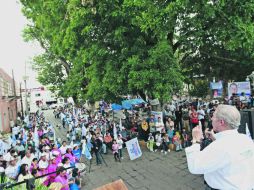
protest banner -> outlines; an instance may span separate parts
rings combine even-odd
[[[127,150],[131,161],[132,160],[136,159],[142,156],[142,153],[139,145],[138,140],[137,138],[134,138],[126,142],[126,144]]]

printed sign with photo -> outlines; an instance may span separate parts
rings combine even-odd
[[[132,160],[136,159],[142,156],[142,153],[140,148],[139,143],[137,139],[138,138],[133,138],[135,139],[132,139],[126,142],[126,144],[127,150],[131,161]]]

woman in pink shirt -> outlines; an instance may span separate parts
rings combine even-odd
[[[36,158],[35,157],[32,161],[30,168],[30,172],[32,172],[33,169],[38,169],[38,159]]]
[[[75,164],[77,160],[77,158],[73,155],[72,150],[71,148],[67,148],[66,153],[64,157],[70,158],[69,159],[71,163],[71,165],[75,165]]]
[[[49,173],[56,172],[57,168],[56,157],[52,156],[50,162],[49,166],[48,167],[48,173]],[[54,182],[56,175],[55,173],[54,174],[50,174],[47,179],[49,182],[50,183]]]
[[[53,145],[52,146],[52,151],[51,149],[52,156],[53,154],[56,158],[56,163],[58,164],[62,161],[61,152],[58,148],[56,144],[55,144]]]
[[[73,182],[72,180],[68,181],[68,176],[67,178],[66,169],[65,171],[64,167],[59,167],[57,170],[57,176],[54,181],[54,182],[58,182],[62,184],[63,185],[61,189],[62,190],[69,190],[70,188],[69,189],[69,184],[72,184]]]

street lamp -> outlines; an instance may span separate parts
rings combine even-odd
[[[23,79],[25,84],[25,105],[26,105],[25,109],[26,107],[25,111],[25,115],[28,114],[28,106],[27,93],[27,86],[26,82],[29,78],[29,77],[25,75],[24,77],[23,75]]]

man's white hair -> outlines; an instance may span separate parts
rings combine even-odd
[[[216,118],[219,119],[223,120],[227,125],[229,127],[233,129],[237,129],[238,128],[240,124],[241,118],[240,112],[236,109],[236,107],[228,105],[221,105],[223,104],[219,105],[218,106],[215,113],[216,114]]]

